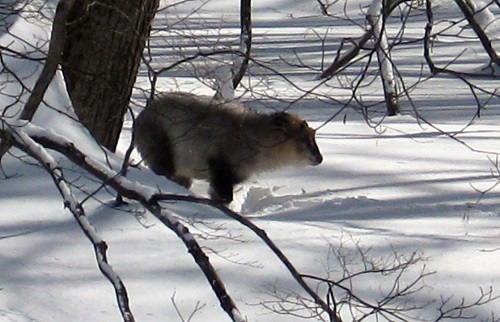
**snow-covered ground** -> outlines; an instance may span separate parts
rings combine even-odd
[[[465,129],[475,111],[475,102],[467,86],[449,76],[427,80],[411,93],[419,112],[436,127],[418,121],[407,101],[403,103],[404,113],[398,117],[382,119],[374,113],[371,124],[382,122],[370,128],[363,117],[351,109],[344,110],[328,124],[323,123],[341,107],[313,99],[303,99],[290,108],[308,120],[312,127],[319,127],[317,141],[325,160],[319,167],[285,170],[260,176],[239,187],[232,207],[262,227],[302,273],[336,277],[341,276],[331,249],[343,249],[354,270],[363,260],[355,254],[358,244],[369,249],[370,256],[386,258],[395,253],[408,256],[416,252],[425,260],[415,264],[403,281],[411,282],[425,266],[425,272],[435,272],[424,279],[421,291],[411,298],[415,305],[453,297],[450,304],[457,304],[464,298],[474,302],[482,288],[500,294],[500,187],[481,195],[498,182],[497,155],[500,151],[500,100],[492,99],[480,118]],[[15,150],[3,158],[0,191],[0,321],[120,321],[113,288],[97,269],[92,247],[63,204],[52,181],[45,171]],[[109,245],[109,260],[128,288],[133,313],[138,321],[228,321],[206,280],[176,236],[134,202],[120,210],[109,207],[114,197],[104,189],[83,203],[92,223]],[[250,321],[300,321],[297,316],[272,314],[260,304],[273,299],[270,294],[276,289],[290,293],[301,292],[283,266],[261,241],[245,228],[211,209],[178,203],[168,206],[186,216],[243,314]],[[304,90],[316,85],[313,70],[295,72],[284,60],[300,56],[307,62],[319,67],[321,42],[315,35],[328,30],[333,54],[340,38],[348,36],[353,28],[347,25],[329,27],[329,18],[317,18],[318,8],[302,1],[273,1],[254,4],[254,54],[280,71]],[[209,33],[224,34],[237,43],[238,11],[223,1],[211,1],[184,23],[209,23],[218,29],[196,29],[202,42]],[[302,93],[281,77],[262,74],[264,69],[255,68],[252,88],[257,93],[278,94],[283,103],[260,100],[265,104],[284,108]],[[73,122],[46,108],[34,120],[71,138],[97,158],[103,158],[102,153]],[[394,60],[410,81],[419,78],[422,59],[421,47],[409,45],[394,53]],[[189,77],[189,69],[168,72],[160,82],[168,90],[179,86],[184,90],[207,93],[196,78]],[[68,161],[62,161],[66,175],[74,181],[75,194],[81,199],[99,186]],[[144,167],[130,172],[130,179],[171,192],[188,192],[153,175]],[[470,47],[470,68],[476,68],[485,60],[481,49],[473,39],[463,39],[447,48],[450,56]],[[392,284],[379,277],[362,280],[354,286],[358,294],[371,298]],[[50,104],[68,106],[59,77],[46,98]],[[474,321],[500,315],[498,301],[477,309]],[[422,22],[409,21],[408,37],[421,35]],[[169,43],[180,38],[157,39],[155,50],[170,51]],[[127,121],[120,146],[121,152],[126,148],[131,124]],[[196,6],[197,1],[175,8],[181,16]],[[206,183],[196,183],[192,190],[206,196]],[[328,94],[342,101],[347,92],[331,90]],[[498,89],[498,81],[484,80],[479,85]],[[436,304],[431,304],[421,315],[435,316]],[[357,12],[359,2],[349,2],[348,11]],[[119,157],[111,156],[110,163],[119,170]],[[377,93],[367,92],[367,100],[377,101]],[[138,86],[146,86],[145,73],[141,73]],[[170,57],[157,58],[157,64],[168,64]],[[24,65],[17,68],[31,76],[30,68]],[[27,37],[32,34],[17,25],[17,30]],[[456,133],[454,140],[441,132]],[[198,47],[184,48],[189,53]],[[33,69],[40,63],[30,62]]]

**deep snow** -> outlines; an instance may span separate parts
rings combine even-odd
[[[353,251],[357,242],[369,248],[373,256],[387,256],[395,251],[408,255],[418,251],[426,260],[414,266],[408,280],[424,266],[428,272],[437,272],[424,280],[425,288],[413,299],[416,304],[451,296],[458,303],[463,296],[473,301],[479,294],[479,287],[492,288],[500,295],[500,213],[498,187],[482,196],[478,190],[486,190],[499,181],[496,156],[500,151],[499,98],[492,100],[480,119],[464,129],[475,112],[474,101],[466,86],[450,77],[437,77],[422,84],[411,93],[422,116],[431,121],[437,128],[418,122],[409,105],[404,103],[405,114],[397,117],[381,119],[381,113],[372,114],[372,123],[384,121],[374,128],[369,127],[358,112],[348,108],[327,125],[322,123],[342,107],[312,99],[303,99],[289,107],[318,128],[318,143],[326,161],[319,167],[285,170],[257,177],[239,188],[233,207],[262,227],[283,250],[301,272],[325,276],[329,267],[335,272],[339,269],[328,250],[342,246]],[[92,248],[63,204],[49,176],[16,149],[1,162],[4,173],[0,190],[0,321],[120,321],[113,290],[97,269]],[[133,311],[138,321],[180,321],[175,305],[186,320],[196,307],[201,307],[191,321],[228,321],[203,276],[177,237],[134,203],[119,210],[108,207],[114,196],[103,189],[84,204],[91,221],[109,245],[109,260],[127,285]],[[250,321],[299,321],[291,316],[270,315],[259,303],[271,298],[266,294],[275,287],[290,292],[299,290],[281,264],[252,233],[210,208],[177,203],[168,206],[188,217],[242,313]],[[317,9],[300,1],[273,1],[254,5],[255,55],[281,71],[302,88],[315,86],[313,70],[296,72],[280,58],[294,59],[294,50],[309,63],[319,65],[319,56],[313,53],[321,47],[311,28],[325,33],[331,20],[315,17]],[[195,29],[202,43],[208,34],[228,33],[230,40],[237,43],[238,13],[219,0],[205,5],[184,23],[196,25],[211,24],[215,29]],[[267,106],[284,108],[302,93],[288,82],[261,69],[254,68],[252,88],[256,94],[278,94],[284,102],[261,100]],[[46,126],[69,137],[96,158],[103,160],[103,153],[75,123],[46,108],[37,115],[35,123]],[[410,45],[396,52],[394,58],[410,81],[418,78],[422,59],[418,47]],[[161,86],[208,93],[190,73],[192,67],[167,73],[160,81]],[[68,161],[61,161],[67,177],[74,180],[74,191],[78,198],[84,198],[82,191],[93,192],[97,185]],[[165,191],[183,193],[189,192],[153,175],[146,168],[132,169],[130,178]],[[461,68],[477,68],[485,58],[473,40],[464,38],[461,42],[445,49],[453,56],[467,46],[475,49],[467,53],[473,64]],[[50,106],[69,106],[59,74],[45,99]],[[355,286],[362,295],[373,296],[387,285],[379,279],[368,279]],[[352,33],[348,23],[330,30],[332,47],[338,45],[338,39]],[[181,41],[173,37],[157,39],[155,50],[172,51],[169,41]],[[490,309],[499,314],[497,302],[480,309],[476,320],[489,317]],[[421,35],[420,22],[411,21],[408,37]],[[31,75],[40,63],[17,66],[21,72]],[[131,124],[126,121],[120,151],[126,148]],[[181,16],[196,6],[198,1],[174,8]],[[206,184],[198,183],[192,188],[195,193],[206,196]],[[16,25],[13,29],[27,37],[35,30]],[[333,89],[330,94],[342,101],[349,93]],[[499,81],[482,80],[481,86],[496,88]],[[363,96],[369,101],[380,100],[373,90]],[[156,64],[169,64],[173,58],[156,57]],[[119,170],[119,159],[111,156],[113,168]],[[147,86],[143,71],[137,85]],[[184,53],[197,50],[196,46],[185,46]],[[357,6],[350,1],[348,9],[357,13]],[[439,132],[457,133],[455,140]],[[421,314],[434,314],[432,305]],[[140,92],[136,92],[133,99],[141,101]],[[192,31],[179,27],[178,33]],[[353,257],[354,266],[361,260]]]

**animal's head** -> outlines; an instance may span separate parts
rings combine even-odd
[[[316,165],[322,163],[323,158],[316,142],[315,137],[316,131],[308,126],[307,122],[295,115],[282,112],[273,114],[273,121],[275,128],[283,133],[285,140],[284,145],[285,153],[284,157],[290,158],[290,160],[283,160],[301,164]]]

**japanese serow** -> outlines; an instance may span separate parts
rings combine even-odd
[[[219,103],[210,99],[185,93],[172,93],[153,100],[138,116],[135,125],[135,146],[151,170],[189,188],[193,178],[207,180],[210,184],[210,194],[213,201],[220,203],[230,203],[233,199],[233,187],[256,174],[286,166],[319,165],[323,159],[315,140],[315,130],[310,128],[305,121],[294,115],[283,112],[264,114],[258,113],[236,102]]]

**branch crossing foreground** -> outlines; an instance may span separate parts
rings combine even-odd
[[[282,252],[271,240],[265,232],[246,218],[221,205],[214,204],[210,199],[159,193],[154,189],[129,180],[122,175],[110,169],[102,163],[88,157],[70,141],[50,130],[46,130],[26,121],[13,121],[8,123],[0,117],[0,131],[2,140],[6,140],[37,160],[51,176],[64,200],[64,204],[71,212],[87,237],[93,245],[99,268],[103,274],[112,284],[115,290],[119,307],[124,321],[129,322],[135,321],[130,308],[126,289],[123,283],[108,262],[106,254],[107,244],[96,232],[88,220],[82,205],[75,199],[60,167],[57,162],[46,149],[50,149],[61,153],[77,165],[90,173],[124,197],[137,201],[177,235],[183,242],[197,264],[203,272],[223,308],[234,322],[244,322],[244,319],[209,259],[187,227],[181,223],[171,211],[161,206],[160,201],[183,201],[213,206],[229,217],[236,220],[253,231],[276,255],[303,289],[311,296],[314,301],[329,317],[330,321],[341,322],[335,311],[306,283],[302,276]]]

